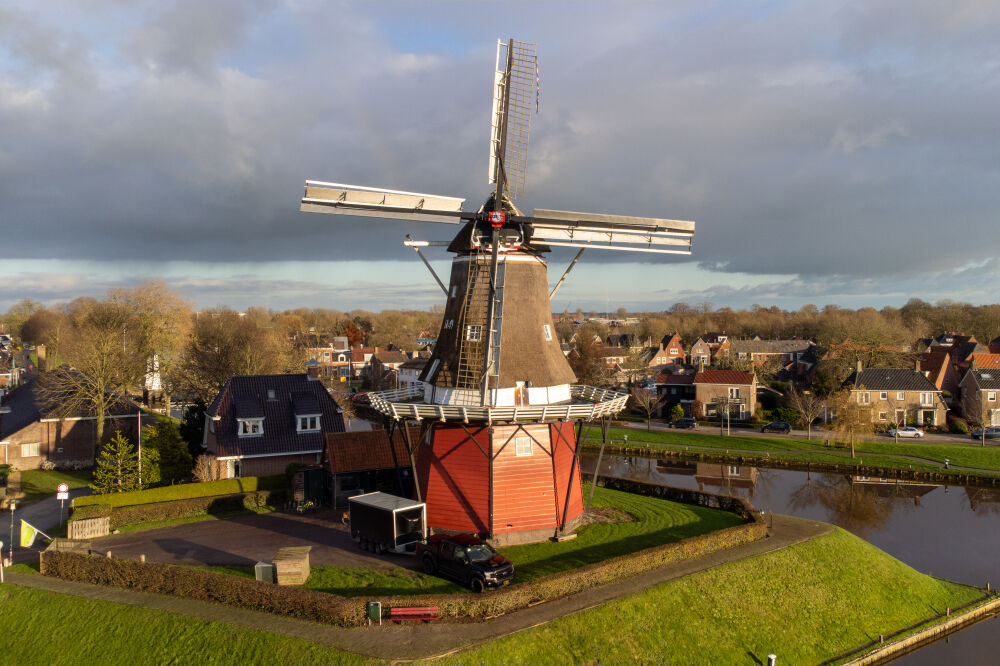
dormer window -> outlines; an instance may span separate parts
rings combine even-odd
[[[276,393],[275,389],[267,389],[267,399],[270,400],[275,400],[276,398]]]
[[[256,418],[252,419],[237,419],[239,437],[255,437],[263,435],[263,418]]]
[[[308,432],[316,432],[320,430],[320,415],[302,415],[297,417],[297,432],[301,433]]]

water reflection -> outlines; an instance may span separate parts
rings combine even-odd
[[[605,456],[600,465],[603,474],[745,497],[759,509],[833,523],[848,530],[919,571],[939,577],[980,586],[1000,583],[1000,489],[952,486],[830,474],[810,474],[805,472],[631,457]],[[989,621],[953,636],[951,645],[938,642],[929,653],[939,655],[943,649],[949,657],[937,663],[997,663],[981,661],[982,654],[1000,655],[1000,619]],[[585,480],[591,480],[597,456],[585,455],[582,460]],[[922,650],[902,658],[902,663],[925,663]]]

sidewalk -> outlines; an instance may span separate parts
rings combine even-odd
[[[641,592],[655,585],[714,567],[770,552],[829,533],[834,528],[829,524],[774,514],[771,537],[709,555],[673,564],[560,599],[524,609],[500,618],[479,623],[445,623],[395,625],[385,620],[382,626],[346,629],[204,602],[61,580],[38,575],[10,572],[6,580],[19,586],[130,605],[141,606],[201,619],[219,621],[252,630],[266,631],[322,644],[350,652],[391,660],[410,660],[436,657],[512,633],[537,626],[558,618]]]

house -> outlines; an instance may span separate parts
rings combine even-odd
[[[990,353],[1000,354],[1000,336],[999,336],[990,341],[989,345],[989,349]]]
[[[870,408],[873,422],[887,425],[912,423],[927,426],[944,425],[947,408],[943,399],[941,390],[917,367],[913,369],[885,368],[862,368],[859,361],[858,368],[845,383],[851,393],[851,400]]]
[[[96,437],[96,418],[87,407],[68,412],[59,412],[52,408],[44,397],[38,378],[34,377],[5,395],[0,408],[0,447],[4,448],[0,463],[12,465],[20,470],[38,469],[46,460],[60,467],[88,468],[93,466],[99,448]],[[118,398],[112,401],[105,420],[102,443],[111,439],[119,430],[134,444],[137,440],[140,408],[128,399]]]
[[[763,340],[758,339],[745,339],[729,340],[724,351],[720,346],[720,356],[749,361],[758,366],[775,359],[783,366],[801,361],[815,344],[811,341],[802,339],[781,339]]]
[[[290,463],[320,464],[326,433],[345,431],[342,417],[336,404],[321,382],[304,374],[232,376],[207,410],[203,444],[208,454],[216,458],[220,479],[283,473]]]
[[[370,368],[370,362],[373,355],[381,348],[377,347],[353,347],[351,350],[351,378],[358,379],[367,375]]]
[[[634,350],[641,348],[641,344],[638,339],[638,336],[634,333],[611,332],[608,336],[606,342],[608,346],[615,347],[619,347]]]
[[[693,382],[695,389],[695,400],[701,403],[704,416],[709,419],[727,411],[724,406],[728,405],[729,414],[731,419],[745,419],[753,417],[756,410],[756,401],[757,379],[754,373],[732,370],[701,370],[694,375]]]
[[[650,367],[656,367],[664,365],[683,364],[686,356],[682,337],[676,332],[670,336],[664,336],[660,343],[659,352],[650,362]]]
[[[691,346],[688,352],[688,363],[694,366],[703,365],[707,366],[711,364],[712,354],[712,347],[708,341],[703,337],[698,337]]]
[[[399,350],[379,349],[372,354],[366,374],[374,383],[383,387],[398,388],[398,370],[409,358],[407,354]]]
[[[963,378],[960,385],[962,414],[971,424],[982,425],[1000,426],[1000,401],[998,397],[1000,393],[1000,368],[995,369],[985,369],[973,368],[968,371]]]
[[[381,491],[405,497],[413,496],[414,486],[410,457],[405,438],[401,430],[396,429],[391,438],[385,429],[335,433],[327,433],[323,462],[329,473],[331,494],[334,507],[346,507],[348,497],[358,494]],[[420,433],[419,427],[410,426],[410,439],[414,444],[419,441]]]
[[[309,359],[319,363],[320,376],[338,381],[344,381],[352,376],[352,353],[346,336],[337,336],[332,338],[328,346],[308,348],[307,352]]]
[[[959,383],[959,377],[950,355],[946,350],[939,350],[929,349],[918,357],[920,365],[920,371],[924,373],[937,389],[948,392],[953,395],[957,395]]]
[[[668,417],[675,405],[679,405],[684,409],[685,415],[690,416],[692,411],[691,406],[695,399],[696,392],[693,382],[695,373],[677,374],[661,373],[656,380],[655,386],[659,399],[659,416]]]
[[[419,377],[430,358],[420,356],[415,356],[401,364],[398,368],[398,388],[402,389],[407,388],[423,388],[424,382],[420,381]]]

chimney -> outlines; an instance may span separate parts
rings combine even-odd
[[[862,360],[859,359],[857,362],[856,369],[857,373],[859,374],[862,372],[863,366]]]
[[[310,380],[319,380],[320,363],[313,359],[306,362],[307,374]]]

